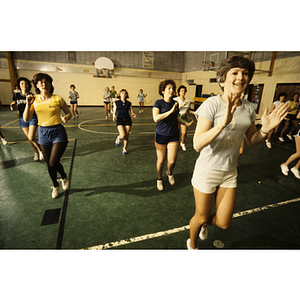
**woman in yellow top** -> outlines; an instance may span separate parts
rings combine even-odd
[[[287,135],[287,137],[291,140],[293,139],[292,134],[294,133],[298,126],[299,122],[296,118],[299,106],[299,93],[295,93],[292,98],[292,100],[288,102],[288,114],[285,119],[285,123],[284,127],[281,131],[280,135],[278,139],[282,142],[284,142],[283,135],[287,129],[288,129],[291,123],[293,124],[293,128],[291,129]]]
[[[57,180],[57,171],[61,176],[62,186],[65,191],[69,188],[69,180],[60,161],[61,158],[67,146],[68,140],[65,128],[62,126],[61,122],[66,123],[71,117],[71,113],[64,99],[57,95],[53,94],[54,88],[52,84],[53,79],[48,74],[42,73],[37,73],[32,80],[37,95],[29,95],[26,99],[26,105],[23,116],[24,120],[27,121],[31,119],[34,112],[36,112],[39,128],[39,142],[43,155],[48,167],[48,171],[53,183],[52,198],[56,198],[59,194],[59,190],[60,186]],[[61,117],[61,109],[66,114]]]

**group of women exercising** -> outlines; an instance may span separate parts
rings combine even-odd
[[[266,109],[261,119],[262,124],[261,129],[257,131],[255,124],[256,115],[252,104],[242,98],[242,94],[253,77],[255,66],[253,62],[242,56],[235,55],[222,61],[217,73],[217,81],[223,93],[209,98],[194,112],[197,122],[193,140],[193,147],[199,154],[193,173],[192,180],[195,202],[195,213],[190,222],[190,237],[186,243],[188,249],[198,249],[198,236],[202,240],[206,239],[208,233],[207,226],[212,225],[225,229],[230,226],[235,205],[237,182],[237,160],[243,139],[250,146],[254,146],[263,141],[272,130],[277,127],[287,114],[287,104],[283,102],[270,112]],[[21,127],[28,138],[35,152],[35,159],[45,159],[50,177],[53,183],[52,198],[56,198],[59,194],[60,185],[57,179],[57,173],[61,174],[62,189],[69,189],[69,179],[60,161],[68,142],[66,131],[62,123],[66,123],[72,115],[64,99],[53,93],[52,78],[47,74],[39,73],[33,76],[32,82],[35,89],[36,95],[30,94],[31,84],[27,78],[21,78],[17,81],[22,93],[13,100],[12,107],[18,106]],[[161,99],[156,100],[153,106],[152,113],[153,119],[156,124],[155,137],[154,141],[156,150],[157,189],[163,192],[163,169],[167,160],[167,176],[169,184],[174,185],[175,181],[173,173],[176,162],[179,144],[185,152],[185,140],[186,128],[192,125],[194,121],[188,122],[186,117],[189,107],[189,101],[185,99],[186,87],[181,85],[176,91],[176,83],[172,80],[164,80],[159,85],[158,89]],[[116,122],[119,134],[114,142],[117,147],[124,139],[122,153],[127,155],[127,148],[130,131],[132,124],[131,118],[136,116],[132,109],[132,104],[128,100],[129,96],[126,90],[122,89],[119,94],[119,98],[114,103],[113,118]],[[35,140],[35,131],[39,124],[39,140]],[[216,203],[216,211],[212,212],[214,198]],[[180,127],[183,137],[180,143]]]

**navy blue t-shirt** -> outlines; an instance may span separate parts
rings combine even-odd
[[[123,120],[130,120],[131,118],[129,113],[131,105],[131,102],[126,100],[125,101],[124,103],[120,100],[116,101],[115,102],[115,103],[117,107],[117,117]]]
[[[15,101],[17,105],[17,107],[19,111],[19,118],[23,118],[23,113],[25,109],[26,105],[26,95],[24,95],[20,92],[13,94],[13,100],[12,98],[13,103]],[[34,110],[33,117],[38,118]],[[32,95],[34,95],[30,92],[27,94]]]
[[[156,130],[155,132],[161,135],[168,136],[172,136],[178,133],[179,131],[177,117],[179,112],[178,108],[178,104],[174,112],[164,119],[157,122]],[[177,102],[173,99],[169,102],[167,102],[163,99],[159,99],[161,100],[156,100],[156,101],[153,106],[159,109],[159,114],[165,113],[166,112],[172,109],[172,108]]]

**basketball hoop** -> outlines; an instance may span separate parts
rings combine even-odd
[[[212,61],[202,61],[203,71],[209,71],[211,67],[214,67],[215,65],[216,64]]]

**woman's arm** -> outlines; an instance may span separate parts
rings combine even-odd
[[[160,112],[159,108],[155,107],[153,107],[152,114],[153,114],[153,118],[154,122],[157,122],[162,120],[166,118],[170,115],[175,111],[176,107],[178,104],[178,102],[176,102],[172,108],[168,111],[164,113],[160,114]]]
[[[114,102],[113,105],[113,121],[117,120],[116,119],[116,117],[117,107],[116,102]]]
[[[130,112],[133,118],[137,117],[135,116],[137,115],[133,112],[132,105],[131,103],[130,108]]]
[[[23,118],[25,122],[28,122],[32,118],[34,111],[33,103],[35,99],[34,95],[28,95],[26,98],[26,105],[23,114]]]
[[[226,126],[223,126],[221,122],[215,126],[211,128],[211,121],[203,117],[199,116],[195,132],[193,139],[193,145],[194,149],[198,152],[202,150],[202,149],[213,141],[220,133]]]
[[[64,117],[62,114],[61,116],[61,121],[62,119],[63,123],[66,123],[71,117],[71,113],[66,103],[64,103],[62,107],[62,111],[63,110],[65,114]]]
[[[185,121],[178,117],[177,116],[178,123],[179,123],[186,126],[186,127],[190,127],[194,122],[194,121],[189,122],[185,122]]]

